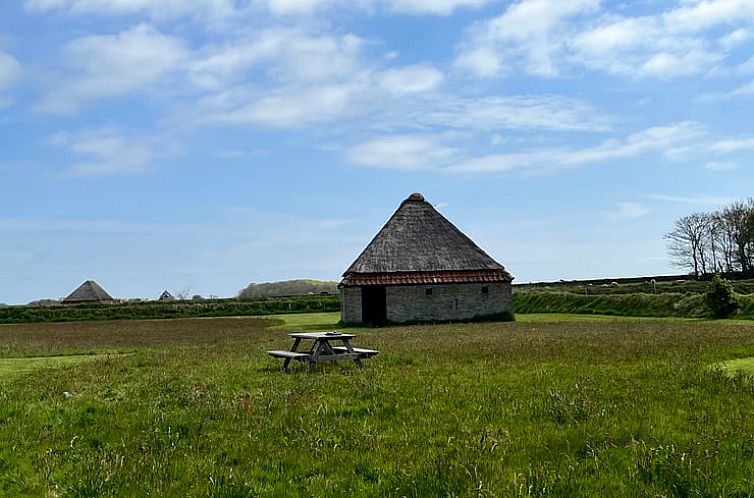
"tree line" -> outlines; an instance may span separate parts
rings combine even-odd
[[[672,228],[665,236],[674,265],[687,270],[694,274],[697,278],[715,273],[740,274],[747,276],[754,276],[754,197],[733,202],[723,208],[713,212],[695,212],[675,220]]]

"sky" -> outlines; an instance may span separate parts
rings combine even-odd
[[[231,297],[250,283],[296,278],[337,280],[403,200],[416,190],[522,282],[580,278],[608,278],[673,273],[663,238],[674,219],[694,211],[709,211],[751,194],[754,183],[754,0],[518,0],[10,0],[0,3],[0,302],[15,304],[67,295],[86,279],[94,279],[117,298],[157,298],[163,289],[190,295]]]

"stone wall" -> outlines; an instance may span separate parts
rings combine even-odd
[[[344,287],[340,289],[341,293],[341,322],[349,324],[357,324],[362,322],[362,302],[361,287]]]
[[[387,301],[387,320],[394,323],[420,321],[443,321],[462,320],[512,311],[511,284],[507,283],[497,283],[481,284],[468,284],[429,285],[425,286],[401,286],[387,287],[386,297]],[[483,287],[488,288],[488,293],[481,292]],[[431,294],[427,294],[427,289],[431,289]]]
[[[463,320],[506,312],[512,312],[511,283],[491,283],[487,284],[475,283],[473,284],[460,284],[409,286],[390,286],[386,287],[387,320],[394,323],[407,322]],[[361,287],[347,287],[341,289],[341,318],[344,323],[362,323]],[[483,287],[487,287],[487,293],[482,292]],[[431,289],[431,294],[427,294],[427,289]]]

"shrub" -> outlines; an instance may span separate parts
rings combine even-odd
[[[705,303],[715,318],[726,318],[735,313],[739,306],[739,304],[733,292],[732,286],[728,280],[722,278],[718,275],[715,275],[708,285],[705,295]]]

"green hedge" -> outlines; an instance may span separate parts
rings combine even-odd
[[[703,295],[674,293],[652,294],[643,293],[587,296],[565,292],[543,291],[519,291],[513,293],[514,313],[557,313],[596,314],[624,316],[671,317],[703,318],[711,315],[705,304]],[[741,308],[733,318],[754,318],[754,295],[737,295]]]
[[[273,314],[339,311],[340,307],[339,296],[302,296],[298,297],[272,298],[249,300],[231,300],[192,301],[101,304],[40,306],[14,306],[0,309],[0,323],[62,322],[75,321],[134,319],[157,319],[230,316],[255,316]]]

